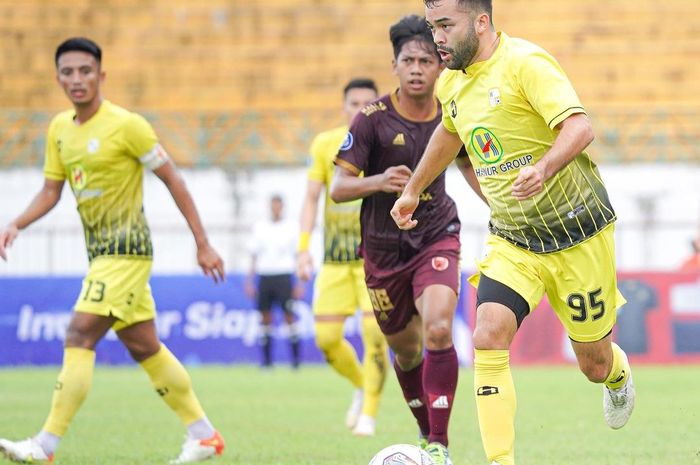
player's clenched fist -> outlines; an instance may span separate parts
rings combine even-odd
[[[412,173],[408,167],[404,165],[400,165],[398,166],[392,166],[386,169],[379,179],[380,183],[380,191],[390,193],[392,192],[397,193],[401,193],[408,182]]]
[[[512,195],[518,200],[524,200],[533,196],[542,191],[544,187],[544,174],[540,168],[536,165],[533,166],[528,166],[521,169],[518,176],[512,186]]]
[[[403,193],[396,201],[390,213],[393,219],[399,228],[403,230],[409,230],[414,228],[417,224],[417,220],[411,218],[418,205],[419,201],[418,196],[405,193]]]

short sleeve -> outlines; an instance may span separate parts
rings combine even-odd
[[[453,110],[449,107],[452,105],[452,100],[447,96],[450,94],[449,90],[451,78],[450,70],[446,69],[440,74],[436,84],[436,95],[441,104],[442,112],[442,123],[446,130],[452,133],[457,133],[457,130],[454,125],[451,114]]]
[[[310,146],[310,156],[311,158],[309,167],[307,171],[307,179],[324,183],[326,182],[326,174],[327,170],[325,166],[326,163],[324,155],[324,148],[328,149],[323,142],[323,135],[321,134],[315,137]]]
[[[573,114],[580,113],[586,113],[571,83],[557,61],[541,48],[523,57],[518,73],[519,83],[527,99],[536,112],[540,114],[550,129],[554,129],[557,125]]]
[[[45,155],[44,166],[43,170],[45,178],[60,181],[67,179],[65,169],[60,159],[59,141],[57,131],[58,122],[55,118],[50,124],[47,133]]]
[[[338,155],[334,161],[336,165],[345,168],[354,174],[359,176],[361,172],[366,170],[370,154],[374,145],[375,137],[375,130],[370,117],[361,112],[354,119],[349,130],[344,139],[339,149]]]
[[[165,153],[158,143],[158,139],[150,123],[143,117],[135,113],[131,113],[127,119],[123,129],[124,129],[123,139],[125,144],[125,148],[128,155],[139,160],[150,168],[155,169],[163,163],[156,162],[154,167],[154,160],[165,157]]]

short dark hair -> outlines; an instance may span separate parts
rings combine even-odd
[[[391,26],[389,33],[393,48],[394,58],[397,58],[404,44],[414,40],[425,42],[434,53],[437,57],[440,57],[432,37],[432,34],[428,27],[424,17],[416,15],[408,15],[403,17],[396,23]]]
[[[476,12],[486,12],[490,19],[491,24],[493,24],[492,13],[493,8],[492,5],[492,0],[456,0],[459,5],[466,7]],[[424,0],[425,7],[432,8],[437,3],[443,0]]]
[[[378,94],[378,89],[374,80],[367,78],[352,78],[346,85],[343,90],[344,97],[346,97],[349,91],[356,88],[373,90],[374,92]]]
[[[81,37],[74,37],[66,40],[57,47],[55,54],[55,64],[58,65],[58,61],[61,55],[67,52],[76,51],[80,51],[88,53],[93,56],[99,65],[101,64],[102,54],[101,48],[93,41],[87,38]]]

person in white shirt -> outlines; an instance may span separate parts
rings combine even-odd
[[[245,287],[246,296],[257,301],[257,307],[262,315],[262,367],[269,367],[273,366],[272,355],[272,307],[275,303],[282,308],[289,331],[292,365],[296,369],[300,362],[300,354],[298,330],[293,313],[293,300],[304,292],[301,286],[293,289],[292,276],[295,271],[296,263],[297,231],[296,224],[285,220],[283,216],[284,203],[281,196],[273,195],[270,200],[270,219],[254,225],[250,250],[251,256],[249,272]],[[259,278],[256,286],[256,277]]]

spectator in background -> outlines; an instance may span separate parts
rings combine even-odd
[[[272,195],[270,202],[270,219],[256,224],[253,229],[250,268],[245,287],[246,295],[252,300],[257,299],[257,307],[262,315],[262,334],[261,338],[262,354],[262,367],[272,367],[272,305],[277,304],[282,308],[289,331],[292,365],[294,369],[298,367],[300,360],[299,337],[293,311],[293,300],[301,296],[303,290],[300,286],[293,290],[292,275],[295,271],[296,259],[297,233],[295,224],[284,219],[283,214],[284,205],[281,195]],[[255,277],[259,278],[256,288]]]
[[[691,246],[693,250],[692,255],[685,260],[680,267],[680,271],[696,271],[700,270],[700,231],[695,239],[691,240]]]

